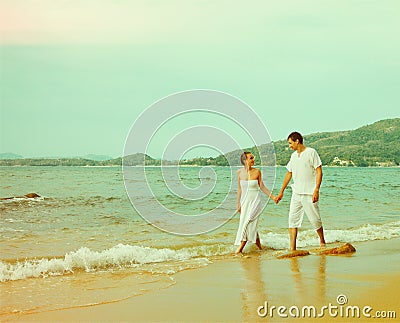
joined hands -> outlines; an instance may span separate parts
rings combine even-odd
[[[272,198],[277,205],[283,197],[283,193],[281,191],[278,195]]]

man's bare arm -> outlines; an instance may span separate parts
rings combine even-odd
[[[279,193],[276,198],[276,202],[278,203],[283,197],[284,193],[284,191],[289,183],[292,177],[292,172],[290,172],[288,171],[285,176],[284,179],[281,189]]]
[[[322,167],[320,166],[315,169],[316,171],[316,185],[312,198],[313,203],[318,202],[319,198],[319,192],[322,181],[323,176]]]

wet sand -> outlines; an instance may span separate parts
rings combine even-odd
[[[357,252],[351,255],[335,256],[312,255],[287,259],[275,259],[273,250],[266,250],[260,253],[254,250],[249,251],[248,257],[231,257],[224,259],[214,259],[212,264],[206,267],[185,271],[166,277],[143,293],[129,295],[124,299],[98,305],[79,307],[41,312],[40,307],[36,312],[11,314],[1,317],[1,321],[20,322],[133,322],[137,321],[200,322],[251,322],[292,321],[300,318],[292,318],[298,308],[302,318],[302,309],[306,311],[302,321],[324,321],[373,322],[376,315],[392,315],[395,310],[397,318],[379,319],[379,322],[392,322],[399,321],[400,314],[398,290],[400,283],[400,239],[385,240],[354,243]],[[81,297],[74,291],[54,288],[50,294],[65,293],[71,297]],[[310,319],[307,310],[304,306],[314,306],[319,317]],[[40,292],[40,285],[45,283],[47,279],[35,279],[36,284],[34,291]],[[134,282],[134,276],[123,283],[124,288],[129,289],[129,284]],[[349,306],[360,308],[360,318],[352,317],[358,313]],[[368,306],[372,308],[366,312],[369,318],[361,313]],[[110,289],[110,300],[114,291]],[[280,313],[276,309],[281,306]],[[82,291],[81,298],[86,294]]]

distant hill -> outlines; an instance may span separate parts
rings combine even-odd
[[[111,156],[103,155],[90,154],[83,156],[80,158],[86,159],[98,161],[102,161],[111,160],[112,158]]]
[[[80,158],[25,158],[21,159],[6,159],[0,160],[0,166],[108,166],[110,161],[103,162]],[[118,164],[114,165],[121,165],[120,160]]]
[[[20,159],[24,157],[22,156],[17,154],[11,153],[0,153],[0,159]]]
[[[151,163],[156,160],[145,154],[141,153],[137,153],[135,154],[134,154],[123,157],[123,165],[126,166],[135,166],[147,164]]]
[[[304,144],[317,150],[324,165],[351,166],[365,167],[370,166],[400,166],[400,118],[382,120],[353,130],[344,131],[315,133],[304,136]],[[121,166],[123,161],[125,166],[152,165],[161,165],[161,160],[155,159],[142,153],[138,153],[113,159],[102,160],[100,155],[88,155],[83,158],[23,158],[19,155],[9,153],[0,155],[0,166]],[[242,149],[252,151],[256,158],[256,165],[259,165],[260,154],[266,165],[286,165],[293,151],[288,148],[287,138],[270,144],[265,144],[258,147],[250,147]],[[242,150],[236,150],[214,158],[210,157],[202,157],[179,161],[163,161],[163,165],[215,165],[219,166],[240,165],[240,157]]]
[[[395,166],[400,164],[400,118],[382,120],[359,128],[355,130],[332,132],[326,132],[310,134],[304,136],[304,144],[317,150],[321,158],[323,165],[338,166],[357,166],[361,167],[370,166]],[[277,141],[272,144],[265,144],[258,147],[248,147],[241,150],[232,151],[224,154],[228,161],[227,164],[240,166],[240,156],[243,151],[250,151],[256,156],[256,165],[260,163],[260,155],[267,165],[286,165],[293,151],[288,146],[286,138],[283,140]]]
[[[315,148],[318,152],[324,165],[365,166],[394,166],[400,164],[400,118],[382,120],[359,128],[355,130],[334,132],[328,132],[316,133],[304,136],[304,145]],[[276,155],[276,163],[280,165],[286,165],[289,160],[292,150],[288,149],[288,145],[286,139],[274,143]],[[263,146],[260,146],[260,152],[264,153]]]

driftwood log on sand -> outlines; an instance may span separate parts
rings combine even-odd
[[[310,254],[309,251],[305,250],[294,250],[296,251],[291,251],[288,253],[287,253],[277,256],[278,259],[283,259],[296,257],[301,256],[305,256]]]
[[[347,243],[343,245],[338,247],[330,248],[320,248],[312,250],[311,249],[311,253],[316,255],[335,255],[350,254],[356,252],[356,249],[349,243]],[[276,257],[279,259],[282,259],[305,256],[309,255],[310,253],[308,250],[297,250],[293,251],[290,251],[286,253],[282,254],[280,254]]]
[[[356,250],[353,245],[349,244],[351,243],[347,243],[343,245],[338,247],[326,249],[323,249],[318,252],[318,254],[323,255],[332,255],[347,254],[356,252]]]

